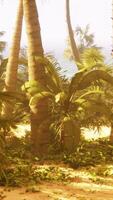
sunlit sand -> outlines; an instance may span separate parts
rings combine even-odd
[[[82,132],[86,140],[95,140],[101,138],[105,138],[109,136],[110,134],[111,128],[110,127],[102,126],[98,131],[97,128],[93,129],[88,129],[86,128],[82,129]]]

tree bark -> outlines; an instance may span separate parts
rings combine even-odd
[[[5,90],[9,92],[15,92],[17,87],[17,77],[18,65],[19,57],[20,45],[22,29],[23,13],[23,4],[22,0],[19,0],[19,3],[17,13],[16,22],[12,39],[12,44],[10,49],[8,61],[6,69],[5,87]],[[5,103],[4,106],[3,112],[6,116],[7,115],[11,114],[13,110],[13,107],[10,105]]]
[[[80,62],[80,54],[78,49],[74,38],[74,34],[72,28],[70,16],[70,9],[69,0],[66,0],[66,17],[68,30],[70,42],[71,47],[72,51],[73,57],[76,63],[79,62]]]
[[[110,136],[109,140],[112,145],[113,143],[113,123],[111,123],[111,129]]]
[[[44,51],[43,49],[41,36],[40,25],[38,15],[38,11],[37,9],[35,0],[23,0],[23,4],[25,20],[27,37],[28,41],[28,61],[29,81],[39,81],[43,86],[46,85],[44,64],[39,61],[38,56],[42,57],[43,59],[44,55]],[[37,103],[38,104],[33,107],[31,107],[31,135],[33,146],[33,152],[36,154],[42,154],[47,153],[48,146],[49,140],[49,130],[48,132],[49,123],[48,100],[49,99],[45,98]]]

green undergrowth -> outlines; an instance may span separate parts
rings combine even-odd
[[[40,181],[66,181],[68,178],[68,173],[65,173],[65,170],[58,167],[52,166],[44,166],[46,165],[41,166],[37,165],[39,166],[34,165],[29,162],[25,161],[22,162],[22,160],[18,162],[19,163],[15,165],[4,170],[4,172],[6,175],[6,177],[5,178],[3,173],[0,178],[0,185],[3,186],[8,185],[6,186],[20,187],[24,185],[34,185],[38,183],[40,183]]]
[[[113,146],[106,140],[100,140],[88,142],[89,141],[82,141],[80,145],[76,149],[74,153],[70,154],[63,153],[46,155],[45,157],[41,158],[36,157],[32,155],[31,150],[31,145],[28,137],[20,139],[14,137],[7,142],[5,155],[7,162],[0,169],[0,186],[5,186],[6,185],[16,187],[20,187],[24,185],[34,185],[43,181],[61,181],[65,182],[69,181],[72,173],[70,170],[71,169],[75,172],[80,170],[87,171],[90,175],[92,181],[101,181],[99,177],[113,177]]]
[[[109,141],[100,139],[102,140],[93,141],[89,141],[91,142],[85,141],[81,142],[81,144],[77,147],[75,152],[69,155],[64,155],[64,162],[69,164],[71,167],[75,168],[91,166],[95,166],[101,164],[107,164],[113,163],[113,145],[110,144]]]

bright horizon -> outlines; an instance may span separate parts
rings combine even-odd
[[[67,60],[63,59],[63,52],[66,46],[66,40],[68,35],[66,22],[65,15],[65,0],[48,0],[46,1],[38,0],[37,5],[39,13],[39,17],[41,28],[41,32],[44,49],[46,53],[50,53],[54,55],[62,66],[65,71],[66,68],[68,74],[72,75],[75,70],[75,66]],[[111,52],[112,46],[112,22],[111,18],[112,4],[111,0],[98,0],[93,1],[89,0],[78,0],[80,1],[71,0],[71,17],[73,29],[78,25],[84,28],[88,24],[90,24],[90,30],[95,36],[95,43],[99,46],[103,47],[105,55],[109,57]],[[6,33],[3,39],[7,41],[9,46],[10,46],[13,30],[15,22],[16,10],[18,4],[18,0],[11,0],[9,4],[9,0],[5,0],[0,6],[0,31],[5,31]],[[22,46],[26,45],[26,38],[25,29],[24,27],[22,37]],[[109,59],[108,60],[109,63]]]

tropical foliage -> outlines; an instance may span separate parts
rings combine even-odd
[[[65,55],[69,60],[74,60],[77,70],[71,79],[65,77],[62,73],[62,68],[57,61],[52,55],[45,55],[40,28],[41,26],[38,15],[37,5],[35,0],[20,0],[17,15],[17,19],[12,41],[11,48],[8,58],[4,58],[3,52],[6,46],[6,42],[0,40],[0,185],[19,186],[28,182],[37,184],[40,180],[67,180],[67,176],[64,172],[53,167],[45,168],[43,172],[36,165],[45,160],[45,158],[60,161],[67,163],[74,168],[90,166],[94,167],[99,164],[112,162],[113,148],[113,74],[112,65],[107,65],[101,50],[94,42],[94,36],[90,31],[89,24],[83,29],[78,26],[75,31],[72,30],[69,4],[69,0],[66,0],[66,17],[69,36],[67,49],[65,51]],[[111,134],[109,139],[93,142],[87,142],[83,139],[82,128],[100,128],[104,125],[111,126]],[[27,46],[22,48],[20,46],[23,16],[24,16],[27,36]],[[14,135],[19,124],[23,127],[27,125],[31,128],[24,137],[19,138]],[[0,32],[0,37],[3,36],[4,32]],[[20,129],[20,135],[22,129]]]
[[[46,99],[48,103],[48,108],[50,115],[50,130],[56,139],[58,139],[60,145],[63,150],[73,151],[75,146],[79,143],[80,139],[80,127],[84,125],[85,127],[85,121],[87,121],[86,123],[88,126],[88,118],[92,118],[96,112],[101,113],[109,115],[109,120],[112,115],[108,107],[101,100],[99,103],[98,99],[102,99],[100,97],[105,92],[99,88],[99,81],[101,80],[106,81],[112,85],[113,83],[113,79],[111,75],[104,70],[100,69],[96,69],[96,65],[91,67],[89,71],[86,66],[81,70],[75,74],[70,83],[68,81],[66,87],[63,86],[61,78],[57,72],[52,64],[46,59],[41,58],[37,58],[45,65],[46,88],[36,81],[28,82],[24,85],[23,89],[27,92],[30,99],[30,103],[29,104],[32,109],[38,108],[38,103],[40,106],[40,101],[43,101],[43,99]],[[40,126],[47,122],[45,118],[45,120],[41,122]]]

